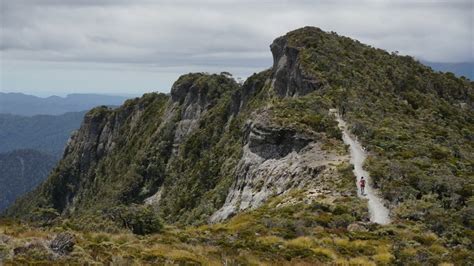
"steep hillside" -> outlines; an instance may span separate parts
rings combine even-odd
[[[306,251],[289,251],[288,259],[307,257],[320,262],[353,256],[347,241],[363,241],[375,239],[370,245],[385,247],[380,258],[375,250],[365,254],[365,248],[356,254],[371,257],[358,262],[407,263],[413,258],[421,263],[469,260],[473,229],[473,131],[473,82],[448,74],[438,73],[406,56],[398,56],[316,28],[307,27],[289,33],[275,40],[271,46],[274,62],[273,68],[251,76],[241,87],[225,73],[212,75],[200,73],[183,75],[173,85],[170,96],[159,94],[146,94],[142,98],[128,101],[119,109],[97,108],[87,114],[81,128],[72,138],[60,163],[44,184],[7,210],[9,216],[42,220],[44,211],[59,213],[58,222],[66,218],[76,224],[74,228],[84,229],[97,224],[110,229],[111,206],[125,206],[150,205],[168,224],[181,225],[216,223],[236,216],[220,228],[241,245],[222,239],[210,240],[201,234],[195,238],[237,249],[259,247],[255,234],[267,236],[266,240],[278,246],[281,237]],[[384,229],[361,226],[369,220],[364,200],[357,198],[347,150],[341,139],[341,133],[333,115],[328,111],[335,107],[370,154],[366,166],[391,212],[393,225]],[[319,232],[321,237],[344,238],[333,254],[326,250],[326,260],[313,257],[328,243],[318,242]],[[255,220],[251,222],[239,214],[244,211]],[[425,231],[428,235],[416,238],[419,231]],[[279,203],[267,205],[279,195]],[[356,231],[371,232],[358,234],[351,232]]]
[[[86,112],[68,113],[56,116],[48,115],[40,115],[29,117],[5,114],[0,114],[0,144],[0,152],[2,153],[20,149],[33,149],[53,156],[58,159],[60,159],[69,138],[73,131],[79,128]]]
[[[474,126],[473,104],[474,96],[473,83],[465,79],[459,79],[451,74],[435,73],[429,68],[406,56],[402,57],[369,47],[347,38],[340,37],[334,34],[323,34],[318,30],[311,27],[291,32],[284,38],[277,39],[277,48],[284,47],[288,51],[297,50],[300,67],[310,76],[317,79],[321,84],[320,94],[331,99],[352,127],[352,131],[363,143],[372,154],[367,164],[367,169],[372,174],[375,184],[394,208],[394,212],[399,218],[424,221],[439,234],[453,236],[453,245],[458,243],[472,226],[473,194],[474,180],[473,176],[474,146],[473,138]]]
[[[55,165],[56,161],[52,156],[32,150],[19,150],[6,153],[0,153],[0,212],[2,211],[15,201],[15,199],[30,191],[44,181]]]

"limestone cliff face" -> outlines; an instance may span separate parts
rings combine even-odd
[[[307,74],[301,66],[300,60],[298,56],[300,52],[300,48],[290,45],[286,36],[279,37],[270,46],[273,56],[274,63],[273,64],[273,71],[271,82],[275,93],[281,97],[296,96],[302,96],[321,88],[324,85],[319,81]]]
[[[243,148],[243,154],[234,172],[234,181],[229,191],[224,206],[211,216],[210,221],[215,222],[224,220],[241,211],[258,207],[273,196],[280,195],[295,189],[311,189],[324,187],[321,177],[323,173],[329,171],[334,168],[330,164],[336,165],[341,163],[341,157],[336,153],[323,150],[320,142],[309,136],[298,133],[292,129],[279,127],[268,122],[270,118],[264,113],[256,116],[253,121],[247,123],[247,133]]]
[[[197,73],[181,77],[173,86],[171,89],[171,93],[170,106],[167,113],[173,112],[179,115],[180,119],[176,123],[176,129],[173,142],[173,154],[176,154],[182,141],[198,127],[198,123],[201,115],[213,106],[221,95],[222,92],[218,92],[214,95],[210,95],[213,93],[209,87],[203,86],[195,81],[200,78],[205,77],[205,74]]]
[[[49,179],[43,185],[41,192],[47,196],[51,202],[51,206],[60,211],[74,212],[77,204],[86,201],[93,188],[95,179],[97,176],[97,167],[103,159],[114,155],[118,145],[123,141],[123,134],[129,133],[133,131],[137,128],[139,119],[144,110],[147,106],[140,103],[136,104],[130,104],[135,100],[120,108],[114,110],[107,107],[98,107],[87,113],[79,130],[72,135],[65,150],[62,160]]]
[[[224,96],[230,99],[238,88],[237,82],[225,75],[212,75],[197,73],[183,76],[173,85],[170,96],[162,94],[147,94],[140,98],[128,101],[122,106],[116,109],[110,109],[106,107],[99,107],[92,110],[86,115],[80,129],[72,135],[65,150],[63,158],[46,182],[35,191],[19,201],[8,213],[12,215],[28,215],[32,209],[51,207],[64,214],[73,214],[82,212],[89,208],[104,208],[109,205],[135,202],[139,203],[160,191],[164,191],[174,185],[172,181],[165,181],[175,177],[182,169],[177,166],[189,153],[183,146],[185,141],[198,130],[202,130],[201,119],[211,110],[222,107],[223,126],[231,115],[231,103],[221,106]]]

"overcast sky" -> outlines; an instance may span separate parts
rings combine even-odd
[[[215,72],[228,71],[241,78],[271,66],[272,60],[269,45],[275,38],[291,30],[307,25],[317,26],[327,31],[335,31],[376,47],[411,55],[421,60],[440,62],[473,62],[473,0],[392,0],[362,0],[284,1],[208,0],[204,1],[180,0],[159,1],[141,0],[1,0],[0,61],[0,91],[18,91],[40,95],[56,94],[61,95],[73,92],[119,93],[140,94],[147,91],[169,91],[171,85],[180,74],[198,71]]]

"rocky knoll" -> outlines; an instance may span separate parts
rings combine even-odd
[[[286,36],[279,37],[270,46],[273,56],[274,61],[271,82],[272,82],[272,86],[276,94],[282,97],[293,96],[300,96],[305,95],[315,90],[322,88],[323,84],[321,80],[318,80],[306,73],[301,63],[301,59],[299,57],[300,49],[296,46],[292,46]]]

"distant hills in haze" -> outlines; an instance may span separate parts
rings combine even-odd
[[[49,115],[58,115],[70,112],[77,112],[91,109],[92,108],[101,105],[117,106],[122,104],[128,97],[111,95],[91,94],[70,94],[65,97],[53,96],[45,98],[19,93],[4,93],[0,92],[0,113],[4,113],[27,116],[40,115],[38,114]]]
[[[8,114],[0,114],[0,212],[6,208],[20,196],[32,190],[45,179],[61,157],[65,146],[73,131],[78,129],[87,110],[79,112],[71,112],[59,115],[44,115],[24,116]]]
[[[56,159],[52,156],[35,150],[27,149],[29,150],[17,150],[5,153],[0,153],[0,212],[6,208],[19,196],[33,189],[45,179],[56,163]]]
[[[451,72],[460,77],[463,76],[470,79],[470,80],[474,80],[474,62],[449,63],[446,63],[432,62],[423,61],[421,62],[431,67],[435,70],[438,71],[447,72]]]
[[[71,94],[64,97],[52,96],[45,98],[19,93],[0,93],[0,212],[14,202],[16,198],[33,189],[44,180],[56,164],[63,154],[64,148],[72,133],[79,128],[86,112],[97,106],[119,106],[130,97],[92,94]]]
[[[31,117],[7,114],[0,114],[0,144],[0,153],[9,152],[20,149],[33,149],[50,155],[58,159],[61,157],[66,143],[69,138],[71,133],[79,127],[86,111],[80,112],[72,112],[59,115],[36,115]]]

